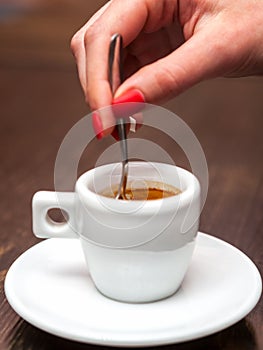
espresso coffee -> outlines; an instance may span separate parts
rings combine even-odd
[[[159,182],[153,181],[148,181],[138,182],[138,181],[130,184],[128,183],[125,193],[125,199],[130,200],[154,200],[161,199],[177,195],[181,193],[181,190],[173,186]],[[104,190],[100,194],[106,197],[111,198],[116,198],[118,191],[118,186],[113,186],[112,188]],[[120,198],[121,201],[124,198]]]

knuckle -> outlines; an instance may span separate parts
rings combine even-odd
[[[74,54],[78,50],[82,43],[82,39],[78,31],[71,39],[70,46],[71,49]]]
[[[100,37],[104,30],[100,24],[96,22],[96,23],[93,24],[89,26],[89,27],[86,31],[84,35],[84,43],[85,47],[86,47],[95,41]]]
[[[168,65],[163,65],[162,70],[156,74],[156,84],[160,90],[160,94],[163,95],[171,96],[175,94],[176,95],[181,92],[182,88],[182,79],[183,81],[186,74],[186,73],[184,68],[178,65],[171,67]]]

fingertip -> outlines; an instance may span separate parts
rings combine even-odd
[[[102,139],[105,135],[104,134],[103,127],[102,123],[101,118],[98,112],[97,113],[96,111],[92,113],[92,122],[94,131],[96,136],[98,140]]]
[[[113,131],[115,127],[115,119],[110,110],[110,108],[106,108],[106,109],[97,110],[92,113],[92,122],[94,131],[96,136],[99,140],[111,134]]]
[[[114,106],[116,104],[128,103],[130,102],[141,103],[145,103],[145,98],[142,92],[138,89],[129,89],[128,91],[124,91],[122,92],[121,90],[117,91],[114,97],[113,102]]]

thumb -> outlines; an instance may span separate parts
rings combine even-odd
[[[198,32],[180,47],[167,56],[153,63],[143,67],[125,81],[118,89],[114,97],[116,98],[122,95],[127,91],[133,89],[139,90],[143,95],[146,102],[153,103],[167,100],[177,95],[202,80],[223,74],[228,68],[226,62],[231,60],[226,60],[227,56],[232,55],[229,51],[229,46],[224,38],[224,45],[217,44],[214,37],[211,32],[207,34]]]

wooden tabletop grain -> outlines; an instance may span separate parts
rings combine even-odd
[[[4,279],[9,268],[18,256],[39,241],[32,235],[31,220],[31,200],[33,193],[40,189],[54,189],[54,163],[58,149],[67,131],[82,117],[89,112],[84,100],[77,77],[75,64],[69,48],[70,37],[105,1],[68,0],[30,1],[0,1],[0,145],[0,206],[1,218],[0,241],[0,350],[82,349],[95,348],[91,345],[78,343],[60,338],[41,331],[20,318],[9,305],[4,295]],[[261,273],[263,272],[263,232],[262,228],[263,196],[263,168],[262,164],[263,144],[263,78],[253,77],[238,79],[219,79],[202,83],[166,104],[169,109],[184,119],[198,137],[207,158],[209,173],[209,191],[201,219],[201,230],[227,241],[243,251],[253,260]],[[198,340],[176,345],[165,346],[165,348],[182,349],[236,350],[263,349],[263,303],[261,299],[253,311],[238,323],[220,332]],[[93,157],[83,161],[83,168],[92,166],[104,146],[95,140]],[[173,152],[173,145],[163,135],[159,141],[167,151]],[[187,167],[187,159],[178,155],[178,164]]]

